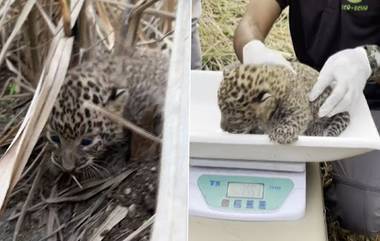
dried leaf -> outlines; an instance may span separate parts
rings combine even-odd
[[[68,196],[52,198],[48,198],[48,199],[44,201],[47,203],[56,203],[69,202],[73,202],[84,201],[92,197],[106,189],[112,187],[117,186],[126,178],[131,174],[135,171],[134,170],[130,170],[124,172],[117,176],[108,180],[101,185],[92,189],[92,190],[86,192],[82,194],[80,194],[76,196]]]
[[[41,15],[45,21],[45,22],[47,25],[49,29],[51,34],[54,34],[56,32],[56,28],[57,28],[53,22],[51,20],[45,10],[44,10],[39,2],[36,2],[36,5]]]
[[[63,21],[63,25],[66,38],[67,37],[71,36],[71,17],[69,3],[71,1],[67,0],[59,0],[59,2],[61,6],[61,13]]]
[[[90,237],[87,241],[102,241],[103,239],[103,234],[105,231],[110,230],[122,220],[125,218],[128,212],[128,208],[120,206],[117,206],[108,216],[105,220],[96,230]]]
[[[115,54],[122,54],[124,49],[126,49],[135,46],[137,38],[137,32],[141,20],[142,14],[144,10],[151,6],[159,0],[138,0],[133,8],[124,16],[123,25],[121,25],[121,29],[119,31],[118,44],[115,49]]]
[[[84,105],[99,112],[112,120],[122,125],[131,130],[135,133],[143,137],[153,141],[157,143],[161,143],[161,139],[157,137],[143,129],[129,121],[124,119],[121,117],[104,109],[93,104],[89,102],[85,102]]]
[[[129,235],[128,237],[123,240],[124,241],[131,241],[136,237],[143,231],[147,228],[154,223],[155,217],[155,215],[154,215],[151,217],[145,222],[136,230]]]
[[[72,38],[67,39],[61,39],[57,42],[52,42],[58,46],[53,45],[51,49],[55,49],[50,65],[45,66],[46,71],[42,71],[47,74],[42,76],[42,80],[40,81],[33,99],[21,128],[9,148],[0,160],[0,170],[5,174],[0,176],[0,183],[2,183],[0,191],[0,208],[3,206],[7,196],[16,184],[19,179],[28,159],[49,115],[64,79],[68,68],[73,42]]]
[[[104,43],[110,51],[113,47],[115,43],[115,34],[114,29],[110,21],[104,8],[103,4],[97,1],[96,3],[96,7],[99,14],[95,19],[96,23],[96,28],[97,32],[101,39],[103,39]]]
[[[13,237],[13,241],[16,241],[17,239],[18,234],[21,228],[26,212],[28,206],[34,196],[35,192],[42,175],[43,170],[44,169],[40,167],[37,172],[36,176],[33,181],[32,186],[30,189],[26,199],[23,204],[22,209],[20,213],[20,215],[15,226],[14,234]]]
[[[19,179],[31,153],[47,120],[56,98],[63,83],[69,65],[73,43],[73,38],[63,38],[63,33],[62,28],[63,22],[61,20],[58,26],[58,31],[51,43],[44,67],[42,71],[40,80],[37,87],[33,98],[27,113],[15,137],[7,150],[0,160],[0,169],[2,173],[0,180],[0,211],[5,205],[6,200]],[[23,10],[16,24],[20,28],[22,25],[35,2],[34,0],[29,0]],[[84,0],[78,0],[73,3],[71,11],[72,27],[78,16]],[[3,55],[5,55],[6,47],[5,45],[2,50]],[[17,33],[16,28],[13,33]]]
[[[172,20],[175,20],[175,15],[174,13],[163,10],[152,8],[147,8],[144,12],[144,14],[147,14],[159,17],[164,17],[168,18]],[[121,2],[116,0],[97,0],[100,2],[109,3],[115,5],[124,10],[127,8],[131,8],[136,7],[134,6],[136,5],[125,2]]]
[[[14,79],[14,80],[18,85],[27,90],[31,92],[32,93],[34,93],[35,90],[34,89],[19,71],[12,63],[12,62],[7,59],[6,60],[6,64],[9,70],[14,73],[21,79],[23,80],[23,82],[17,78],[18,79]]]
[[[9,0],[5,3],[4,4],[2,9],[0,9],[0,15],[1,17],[0,22],[0,26],[3,26],[4,22],[5,19],[7,15],[11,5],[16,1],[14,0]]]
[[[6,52],[23,25],[33,7],[37,0],[28,0],[22,10],[18,18],[12,32],[5,43],[0,53],[0,65],[1,65],[5,57]]]

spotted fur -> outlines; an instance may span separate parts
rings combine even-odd
[[[161,112],[164,100],[168,62],[167,56],[158,51],[134,49],[129,51],[122,56],[103,56],[82,64],[70,70],[66,77],[64,84],[58,96],[47,125],[47,137],[55,148],[52,159],[55,165],[64,171],[78,173],[87,168],[98,169],[102,162],[109,160],[116,153],[121,153],[127,157],[130,150],[131,133],[106,117],[90,108],[85,107],[84,102],[90,102],[122,116],[132,122],[144,128],[148,122],[151,127],[148,131],[152,131],[155,135],[160,135],[161,129]]]
[[[285,67],[269,65],[241,65],[233,67],[224,71],[224,77],[220,85],[218,92],[218,104],[221,111],[221,128],[226,131],[233,133],[264,133],[269,134],[271,141],[283,144],[293,143],[297,140],[299,135],[334,136],[338,136],[348,126],[350,119],[349,112],[340,113],[330,118],[318,118],[318,112],[320,107],[331,92],[331,88],[327,88],[324,92],[318,99],[311,103],[308,99],[308,95],[318,76],[318,72],[308,66],[298,63],[292,63],[293,67],[298,74],[294,74]]]

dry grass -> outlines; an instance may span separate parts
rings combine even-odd
[[[120,185],[132,172],[120,170],[122,173],[114,177],[106,178],[95,183],[82,184],[78,182],[65,193],[56,193],[57,186],[52,187],[47,198],[36,192],[44,186],[40,180],[45,171],[44,163],[51,158],[49,149],[39,137],[53,104],[66,72],[65,64],[73,66],[95,55],[102,54],[124,40],[117,33],[124,9],[134,7],[122,0],[99,0],[95,1],[83,0],[70,1],[66,0],[5,0],[0,2],[0,152],[1,180],[5,179],[0,188],[0,212],[5,198],[12,201],[17,196],[25,199],[18,199],[17,204],[21,204],[21,210],[9,218],[17,221],[13,236],[17,237],[26,226],[28,214],[41,211],[41,217],[47,216],[45,223],[40,223],[38,229],[46,225],[46,240],[62,240],[63,234],[71,235],[69,240],[79,240],[82,234],[113,213],[107,207],[116,207],[115,201],[109,200],[112,190],[118,189]],[[167,1],[161,1],[146,11],[137,32],[137,45],[170,49],[172,42],[172,21],[175,15],[166,5]],[[59,216],[57,204],[64,202],[78,202],[91,200],[95,195],[97,201],[88,204],[85,211],[69,222]],[[20,127],[28,107],[32,110],[29,114],[30,118],[24,118],[26,124],[23,132],[7,154],[2,156],[3,152],[11,143]],[[132,234],[128,240],[144,231],[153,222],[152,218],[148,223],[144,224]],[[124,215],[116,216],[111,223],[118,224]],[[126,231],[120,237],[113,240],[119,240],[126,237]],[[70,12],[67,2],[75,6]],[[26,165],[31,154],[33,158]],[[20,179],[20,183],[15,187],[16,182]],[[40,196],[41,200],[36,200],[36,196]],[[74,46],[70,43],[74,38]],[[74,34],[69,39],[69,34]]]
[[[202,68],[210,70],[219,70],[228,65],[237,61],[232,45],[232,41],[235,29],[245,11],[245,7],[249,0],[231,1],[224,0],[216,1],[206,0],[208,1],[202,1],[202,16],[200,22],[200,33],[202,53]],[[289,29],[287,21],[287,14],[286,10],[275,24],[266,40],[266,44],[270,47],[282,52],[287,59],[294,59],[294,53],[289,33]]]
[[[200,29],[201,45],[203,53],[202,60],[202,68],[210,70],[219,70],[229,64],[238,61],[233,50],[232,42],[234,31],[240,19],[245,11],[245,7],[249,0],[232,1],[228,0],[220,0],[216,1],[210,0],[202,0],[202,7],[203,13],[200,23]],[[288,59],[295,59],[295,56],[290,36],[288,22],[288,12],[285,10],[275,24],[266,40],[266,45],[281,52]],[[353,233],[340,227],[339,222],[329,215],[328,209],[327,216],[329,239],[331,241],[380,241],[380,236],[374,237],[370,237]],[[323,177],[323,182],[326,189],[331,183],[331,165],[324,163],[321,166]]]
[[[248,0],[239,1],[243,4],[236,4],[237,1],[232,1],[224,0],[222,1],[202,1],[202,16],[200,22],[200,32],[202,55],[202,67],[205,69],[216,70],[220,69],[224,66],[234,62],[237,60],[232,48],[232,39],[235,27],[239,19],[244,12],[244,5]]]

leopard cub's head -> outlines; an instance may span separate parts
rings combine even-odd
[[[124,131],[122,127],[96,111],[92,108],[88,108],[85,103],[91,103],[120,115],[127,94],[114,88],[110,88],[97,79],[101,77],[93,74],[72,71],[68,75],[55,103],[47,125],[47,137],[53,147],[52,160],[55,167],[65,172],[72,173],[78,173],[99,171],[102,167],[102,163],[107,156],[110,148],[115,146],[115,143],[119,143],[123,142],[125,138]]]
[[[284,67],[264,65],[239,65],[239,66],[228,68],[223,72],[223,77],[218,92],[218,104],[221,111],[221,128],[226,131],[233,133],[258,133],[268,122],[281,101],[287,93],[287,88],[289,73]]]

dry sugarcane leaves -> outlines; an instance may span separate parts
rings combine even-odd
[[[70,176],[61,174],[53,176],[48,169],[49,163],[49,149],[41,144],[39,153],[35,154],[35,159],[27,165],[28,172],[22,179],[16,187],[6,210],[0,219],[0,241],[12,241],[16,226],[19,226],[17,240],[24,241],[52,240],[56,241],[63,240],[89,240],[97,230],[113,212],[115,209],[125,210],[125,217],[118,217],[118,222],[110,229],[102,231],[98,240],[111,241],[123,240],[135,231],[146,221],[154,215],[158,173],[158,157],[141,160],[114,160],[112,165],[120,168],[109,168],[114,171],[108,177],[91,179],[78,185]],[[150,228],[140,231],[135,240],[149,240]],[[41,152],[45,153],[42,157]]]

